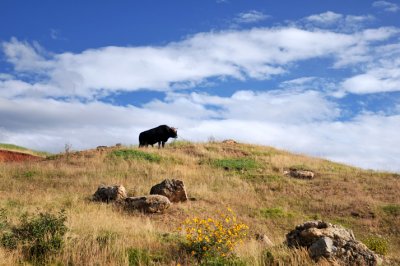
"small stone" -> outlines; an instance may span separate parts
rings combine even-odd
[[[269,239],[267,235],[262,233],[256,233],[255,236],[256,240],[264,244],[265,246],[270,247],[274,246],[273,242]]]
[[[300,170],[292,168],[293,169],[286,170],[282,173],[284,173],[284,175],[289,175],[291,177],[301,179],[313,179],[314,177],[314,173],[312,171],[304,170]]]

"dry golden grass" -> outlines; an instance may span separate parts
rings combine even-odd
[[[129,265],[129,250],[143,250],[150,254],[147,262],[159,265],[193,264],[193,260],[179,248],[178,226],[188,217],[209,217],[229,207],[233,209],[239,220],[250,226],[250,235],[244,246],[237,247],[237,256],[248,265],[313,265],[305,250],[291,250],[281,246],[286,234],[298,224],[310,219],[321,219],[353,229],[358,240],[363,240],[370,236],[379,235],[389,240],[390,249],[387,258],[393,263],[400,263],[400,219],[397,215],[384,210],[385,206],[399,206],[400,175],[368,171],[306,156],[293,154],[269,147],[241,144],[175,142],[164,149],[150,148],[141,150],[162,159],[156,162],[143,159],[126,159],[110,156],[112,150],[100,151],[91,150],[52,158],[41,162],[19,163],[0,163],[0,207],[6,210],[10,219],[15,222],[25,212],[49,211],[53,213],[65,208],[68,219],[67,224],[69,229],[63,250],[53,257],[53,262],[63,265]],[[197,200],[174,205],[163,214],[146,215],[139,213],[126,213],[111,204],[91,203],[90,198],[100,184],[121,184],[126,187],[129,196],[149,195],[150,187],[167,178],[184,180],[189,196]],[[314,180],[297,180],[283,175],[283,170],[294,166],[310,169],[317,174]],[[0,248],[0,263],[7,265],[16,264],[22,260],[21,254]],[[253,240],[255,233],[265,233],[276,245],[270,249]]]

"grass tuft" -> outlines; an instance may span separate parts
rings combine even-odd
[[[292,217],[293,215],[293,214],[284,210],[280,207],[276,207],[272,208],[262,208],[260,211],[262,217],[269,219],[281,218],[288,217]]]
[[[382,207],[383,210],[386,214],[397,217],[398,216],[400,216],[400,205],[394,204],[388,204],[390,205],[386,205]]]
[[[365,245],[371,250],[375,252],[380,255],[387,255],[389,248],[389,242],[384,238],[377,236],[369,236],[364,242]]]
[[[138,150],[130,149],[127,149],[123,150],[115,150],[110,153],[110,156],[121,158],[125,160],[146,160],[152,162],[157,162],[157,163],[161,161],[161,156],[156,154],[149,153]]]
[[[255,160],[248,158],[227,158],[225,159],[217,159],[211,160],[211,165],[215,167],[220,168],[227,170],[246,171],[255,169],[259,167],[259,165]]]

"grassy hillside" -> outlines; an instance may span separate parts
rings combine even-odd
[[[160,150],[156,148],[141,149],[124,147],[114,150],[82,152],[51,158],[46,161],[16,164],[0,164],[0,207],[10,223],[16,224],[24,213],[34,214],[40,212],[57,213],[64,208],[68,230],[63,249],[52,257],[53,263],[76,265],[159,265],[195,264],[194,260],[182,247],[183,239],[177,228],[188,218],[215,218],[229,208],[236,214],[236,219],[250,228],[243,244],[235,247],[238,265],[313,265],[305,251],[290,250],[281,245],[287,233],[298,224],[308,220],[319,219],[344,226],[353,230],[357,239],[372,246],[375,240],[389,247],[386,256],[392,265],[400,262],[400,175],[367,171],[320,159],[293,154],[270,147],[240,144],[174,142]],[[88,200],[100,184],[121,184],[125,186],[130,197],[149,194],[149,188],[167,178],[184,180],[189,196],[196,200],[183,203],[175,204],[163,214],[128,213],[111,204],[100,204]],[[23,249],[11,250],[0,247],[0,264],[11,265],[23,260]],[[283,171],[291,167],[313,170],[317,174],[313,180],[299,180],[283,175]],[[265,233],[275,245],[270,248],[256,241],[255,233]]]
[[[46,157],[46,156],[50,155],[50,153],[38,151],[35,151],[27,148],[12,144],[8,144],[0,143],[0,150],[14,151],[17,152],[29,154],[42,157]]]

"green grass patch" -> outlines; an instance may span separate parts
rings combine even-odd
[[[150,253],[149,251],[145,249],[133,248],[129,248],[126,252],[128,256],[128,258],[129,266],[151,265],[161,265],[166,256],[160,252],[158,252],[155,254]]]
[[[156,154],[149,153],[138,150],[130,149],[127,149],[123,150],[115,150],[110,153],[110,155],[116,157],[121,158],[127,160],[144,160],[152,162],[160,162],[161,160],[161,156]]]
[[[382,207],[382,209],[386,214],[397,217],[398,216],[400,216],[400,205],[394,204],[388,204],[390,205],[386,205]]]
[[[248,158],[230,158],[232,159],[226,158],[228,159],[217,159],[211,160],[211,165],[218,168],[222,168],[226,170],[237,170],[235,171],[251,170],[255,169],[259,167],[259,165],[255,160]]]
[[[371,236],[364,240],[364,244],[371,250],[381,255],[385,255],[388,253],[389,247],[389,243],[385,238],[377,236]]]
[[[187,141],[179,140],[181,141],[175,140],[177,141],[172,141],[169,145],[169,147],[179,148],[194,145],[191,142]]]

